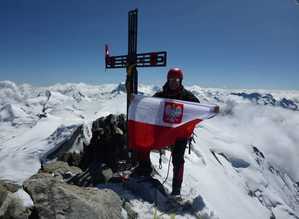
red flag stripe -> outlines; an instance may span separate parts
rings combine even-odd
[[[154,149],[161,149],[168,146],[173,145],[177,140],[189,138],[191,136],[196,125],[203,120],[200,119],[196,119],[174,128],[172,127],[168,127],[139,122],[131,120],[128,121],[129,148],[134,149],[140,151],[148,151]]]

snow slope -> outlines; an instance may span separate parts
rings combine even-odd
[[[203,88],[196,85],[188,88],[203,102],[220,104],[221,110],[219,115],[200,124],[196,131],[196,142],[193,146],[191,154],[185,153],[185,175],[182,192],[182,196],[200,205],[201,213],[207,218],[269,218],[274,215],[278,218],[299,218],[299,137],[298,133],[299,127],[299,91],[234,90],[211,88]],[[36,172],[40,166],[40,158],[66,138],[70,136],[76,127],[82,123],[89,126],[94,119],[113,113],[126,113],[126,97],[123,84],[110,84],[94,86],[83,84],[59,84],[48,87],[34,87],[28,84],[18,85],[9,81],[0,81],[0,178],[9,179],[21,183]],[[139,199],[132,200],[133,208],[146,218],[153,218],[154,206]],[[166,178],[169,155],[168,151],[163,159],[163,169],[158,169],[158,162],[159,156],[155,153],[151,153],[153,163],[160,174],[158,180],[162,181]],[[145,95],[151,95],[159,88],[148,85],[140,85],[139,90]],[[164,186],[171,189],[171,172]],[[177,215],[176,218],[192,218],[192,215]]]

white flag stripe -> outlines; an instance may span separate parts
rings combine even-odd
[[[129,120],[133,120],[139,122],[167,127],[177,127],[182,125],[195,119],[201,119],[201,120],[210,118],[216,115],[214,111],[216,105],[201,104],[199,103],[177,100],[161,98],[152,97],[148,97],[140,95],[135,95],[133,100],[130,105],[129,110]],[[171,123],[167,123],[163,121],[164,109],[165,102],[184,104],[183,115],[181,123],[175,124]]]

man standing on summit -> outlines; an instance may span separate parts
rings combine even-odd
[[[178,68],[173,68],[168,71],[167,77],[167,81],[164,85],[162,91],[156,93],[153,97],[156,97],[172,99],[195,102],[199,102],[199,100],[189,91],[184,88],[182,84],[183,76],[183,71]],[[181,139],[176,141],[174,145],[171,147],[173,170],[172,195],[176,196],[180,195],[182,182],[183,182],[184,164],[184,155],[188,140],[189,139]],[[150,176],[152,170],[150,158],[150,151],[141,153],[139,151],[137,154],[137,158],[139,161],[139,166],[135,168],[133,175],[146,176]]]

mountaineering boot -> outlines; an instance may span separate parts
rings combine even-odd
[[[180,196],[181,190],[181,184],[177,182],[176,183],[174,179],[173,181],[172,185],[172,189],[171,196]]]
[[[173,188],[171,194],[170,193],[171,200],[173,200],[177,202],[181,202],[183,200],[180,193],[180,188]]]

